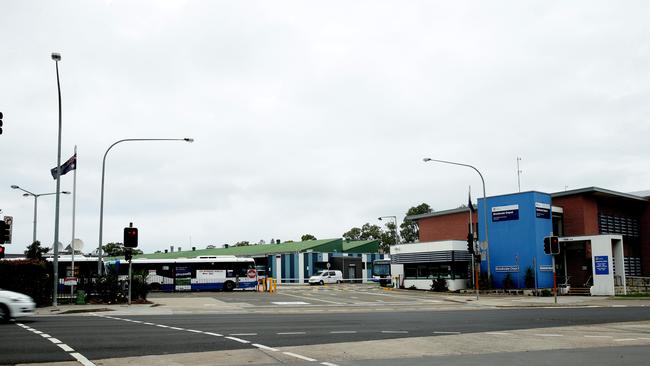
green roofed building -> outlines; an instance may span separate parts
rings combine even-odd
[[[276,244],[262,244],[221,248],[146,254],[134,256],[134,259],[156,259],[157,260],[221,256],[253,257],[260,273],[267,274],[277,279],[279,283],[306,283],[308,278],[319,271],[327,269],[330,264],[330,270],[341,270],[345,280],[351,281],[366,282],[371,275],[372,260],[384,258],[384,254],[379,254],[379,240],[349,241],[339,238],[335,239],[313,240],[297,242],[288,242]]]

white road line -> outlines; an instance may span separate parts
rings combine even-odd
[[[57,344],[57,346],[64,350],[66,352],[74,352],[74,349],[65,344],[61,343],[62,344]]]
[[[169,329],[177,330],[182,331],[186,330],[184,328],[174,327],[170,326]]]
[[[532,334],[536,336],[547,337],[562,337],[565,335],[557,334]]]
[[[255,347],[266,350],[274,352],[276,352],[279,350],[274,348],[273,348],[259,344],[251,344]]]
[[[329,333],[334,334],[350,334],[357,333],[357,331],[332,331]]]
[[[206,332],[204,332],[199,330],[187,329],[185,330],[187,331],[195,333],[199,333],[201,334]]]
[[[331,301],[327,300],[320,299],[316,298],[301,296],[292,294],[284,293],[283,294],[283,295],[288,296],[304,299],[306,299],[312,301],[317,301],[334,304],[338,305],[342,305],[345,303]]]
[[[83,365],[86,366],[96,366],[96,365],[87,359],[87,358],[80,354],[75,352],[76,353],[70,353],[70,355]]]
[[[308,357],[293,353],[289,352],[282,352],[286,355],[301,359],[307,361],[312,362],[316,362],[317,360]]]
[[[408,331],[395,331],[390,330],[386,331],[381,331],[381,333],[396,333],[401,334],[408,333]]]
[[[48,340],[55,344],[58,344],[63,343],[61,341],[55,338],[48,338]]]
[[[613,338],[613,336],[601,335],[584,335],[585,338]]]
[[[460,334],[461,332],[445,331],[435,331],[432,333],[437,334]]]
[[[484,334],[495,335],[512,335],[512,333],[502,332],[487,332]]]
[[[141,324],[148,325],[154,325],[156,324],[148,322],[144,322]]]
[[[306,334],[306,332],[278,332],[277,335],[302,335]]]
[[[228,335],[232,336],[254,336],[259,334],[257,333],[235,333],[231,334]]]
[[[240,343],[246,344],[250,343],[250,341],[244,340],[239,338],[227,336],[226,339],[228,339],[239,342]]]
[[[169,326],[160,324],[156,324],[157,327],[165,328],[169,328]]]
[[[43,333],[43,332],[35,330],[32,329],[31,331],[36,334],[40,334],[39,335]]]
[[[321,365],[328,366],[339,366],[337,365],[332,363],[326,362],[322,362]]]
[[[617,342],[632,341],[636,341],[639,339],[635,338],[624,338],[620,339],[615,339],[612,341]]]
[[[39,335],[43,336],[41,337],[47,338],[51,338],[51,336],[49,334],[43,333]]]
[[[204,334],[210,335],[218,337],[222,337],[223,335],[221,334],[209,332],[204,332]]]

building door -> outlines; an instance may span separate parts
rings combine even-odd
[[[348,275],[347,277],[349,278],[350,282],[354,282],[354,280],[356,277],[356,268],[354,265],[350,265],[348,268]]]
[[[592,273],[591,244],[589,241],[581,241],[579,242],[566,242],[562,243],[562,253],[556,257],[556,262],[558,269],[558,284],[562,284],[566,281],[570,286],[579,288],[590,287],[593,283]]]

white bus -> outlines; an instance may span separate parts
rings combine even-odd
[[[254,260],[250,258],[241,258],[233,256],[202,256],[194,258],[160,259],[133,259],[132,264],[132,271],[143,271],[147,272],[146,282],[150,285],[152,290],[157,290],[166,292],[181,291],[209,291],[218,290],[231,291],[235,289],[248,289],[255,290],[257,283],[257,273]],[[119,275],[124,276],[128,274],[128,262],[120,260],[106,262],[106,266],[115,266]]]

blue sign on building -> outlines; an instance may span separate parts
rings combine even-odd
[[[515,204],[515,205],[500,206],[492,207],[491,212],[492,210],[492,220],[493,222],[513,220],[519,220],[519,205]]]
[[[598,275],[608,275],[609,273],[609,267],[608,256],[596,256],[594,257],[595,267],[595,274]]]
[[[536,216],[537,218],[550,219],[551,217],[551,205],[545,203],[535,202],[535,206]]]

